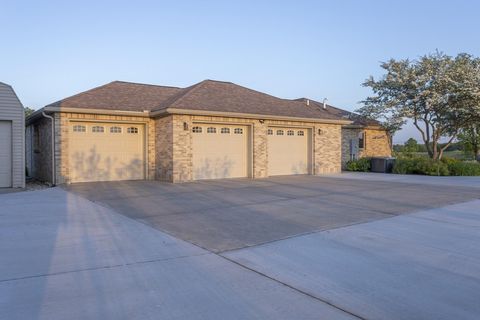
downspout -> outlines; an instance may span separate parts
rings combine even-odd
[[[54,117],[48,115],[44,112],[42,112],[42,115],[46,118],[50,119],[51,121],[51,143],[52,163],[52,184],[54,187],[56,183],[55,167],[55,148],[54,121]]]

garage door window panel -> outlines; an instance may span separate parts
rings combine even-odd
[[[110,133],[122,133],[122,128],[120,127],[111,127],[110,129]]]
[[[221,133],[224,134],[230,134],[230,128],[221,128]]]
[[[207,133],[216,133],[216,128],[212,127],[208,127],[207,129]]]
[[[192,130],[193,133],[202,133],[202,127],[196,126],[197,127],[193,127]]]
[[[95,133],[103,133],[105,132],[105,128],[102,126],[93,126],[92,128],[92,132]]]
[[[138,134],[138,128],[136,127],[130,127],[127,129],[127,133],[132,134]]]
[[[84,133],[86,132],[86,126],[82,125],[74,125],[73,128],[73,132]]]
[[[243,129],[241,128],[235,128],[234,130],[234,134],[243,134]]]

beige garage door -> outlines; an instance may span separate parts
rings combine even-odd
[[[248,177],[248,153],[249,137],[248,126],[223,125],[205,124],[194,124],[192,128],[193,174],[195,180],[202,179],[214,179],[244,177]]]
[[[12,187],[12,135],[11,137],[12,129],[12,121],[0,121],[0,187]]]
[[[72,182],[106,181],[129,180],[135,180],[144,179],[145,175],[145,143],[144,126],[137,124],[104,123],[86,122],[71,122],[69,126],[69,175]]]
[[[270,176],[277,175],[283,175],[306,174],[310,173],[311,162],[310,141],[309,129],[285,128],[272,127],[267,130],[268,140],[268,173]]]

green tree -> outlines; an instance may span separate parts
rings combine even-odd
[[[419,60],[391,60],[380,65],[387,72],[380,79],[376,80],[371,76],[363,85],[371,88],[374,94],[363,101],[363,107],[356,111],[363,116],[380,120],[392,134],[403,127],[409,118],[421,134],[427,152],[432,159],[437,160],[441,158],[443,153],[459,134],[461,130],[480,120],[480,59],[467,54],[460,54],[454,58],[439,52],[421,57]],[[446,136],[448,142],[439,146],[439,141]]]
[[[31,108],[27,107],[24,107],[25,117],[26,118],[35,112],[35,110]]]
[[[414,138],[410,138],[404,143],[403,152],[406,153],[408,155],[412,155],[417,152],[418,152],[418,143]]]
[[[463,144],[466,150],[470,150],[473,154],[476,160],[480,162],[480,124],[476,123],[466,128],[462,129],[458,136],[458,140]]]

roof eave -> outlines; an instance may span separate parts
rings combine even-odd
[[[294,117],[257,114],[215,111],[196,110],[188,109],[167,108],[160,110],[150,112],[150,116],[155,117],[160,117],[174,114],[189,115],[219,116],[222,117],[233,117],[240,118],[257,119],[259,118],[267,120],[280,120],[293,121],[312,122],[319,123],[334,124],[347,125],[352,123],[352,121],[348,120],[327,119]]]
[[[211,111],[186,109],[168,108],[152,112],[146,111],[134,111],[118,110],[98,109],[76,108],[52,106],[48,106],[34,112],[27,120],[27,125],[33,122],[41,116],[42,112],[48,113],[61,112],[81,113],[88,114],[121,115],[144,117],[160,117],[173,114],[190,115],[197,115],[241,118],[273,120],[298,121],[330,124],[349,125],[353,124],[351,120],[329,119],[311,118],[293,117],[257,114]]]
[[[50,106],[45,107],[45,111],[52,112],[67,112],[76,113],[95,114],[118,115],[132,115],[145,117],[149,117],[150,113],[148,110],[140,111],[119,110],[101,109],[79,108],[66,107]]]
[[[383,126],[379,125],[370,125],[352,124],[354,123],[347,125],[346,124],[345,128],[350,129],[372,129],[385,130],[385,128]]]

